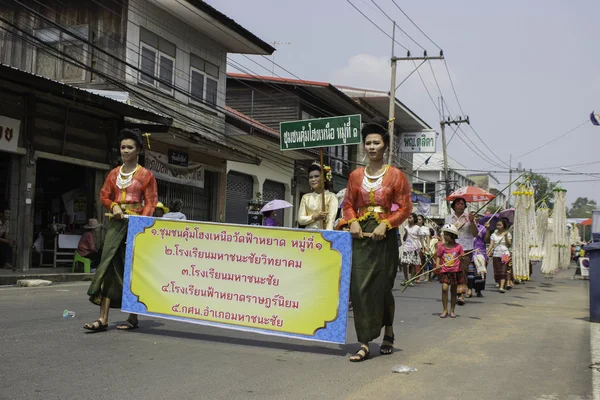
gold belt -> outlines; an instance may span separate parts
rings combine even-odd
[[[379,206],[365,206],[358,209],[359,213],[375,212],[376,213],[388,213],[389,211],[389,209],[385,207]]]
[[[119,206],[123,211],[127,210],[138,209],[143,208],[143,205],[140,203],[126,203],[124,204],[119,204]]]

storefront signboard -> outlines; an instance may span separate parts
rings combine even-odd
[[[436,149],[436,141],[437,133],[433,130],[426,130],[418,132],[405,132],[401,134],[399,151],[403,153],[435,153]]]
[[[157,179],[180,184],[204,188],[204,183],[205,169],[203,164],[195,163],[188,163],[188,167],[172,165],[169,162],[168,156],[156,152],[146,151],[146,160],[145,167],[153,172],[153,173]]]
[[[16,119],[10,118],[0,115],[0,151],[4,151],[13,153],[17,153],[17,149],[20,130],[20,120]]]

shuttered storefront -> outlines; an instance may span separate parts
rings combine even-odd
[[[248,201],[253,198],[253,178],[249,175],[244,174],[233,171],[230,171],[227,176],[226,212],[226,223],[247,224],[248,222],[248,215],[247,213]]]
[[[183,203],[183,207],[182,211],[189,220],[202,221],[211,221],[211,207],[213,190],[216,180],[213,172],[209,171],[205,171],[204,188],[200,188],[166,181],[157,179],[159,200],[168,206],[173,199],[181,199]]]

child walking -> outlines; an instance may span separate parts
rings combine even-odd
[[[448,315],[448,289],[450,288],[451,304],[449,316],[456,319],[455,308],[457,301],[457,290],[459,285],[466,286],[465,278],[461,269],[460,260],[464,253],[462,246],[456,242],[458,235],[458,229],[452,225],[445,225],[442,230],[444,243],[438,247],[436,255],[436,269],[440,274],[439,280],[442,285],[442,295],[443,311],[439,318],[446,318]]]

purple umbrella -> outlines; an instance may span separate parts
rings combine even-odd
[[[479,224],[484,225],[490,220],[490,227],[494,227],[498,220],[502,218],[507,218],[512,226],[514,222],[514,208],[510,208],[499,212],[500,213],[487,215],[479,219]]]
[[[293,207],[293,205],[287,201],[281,200],[276,199],[269,202],[260,210],[260,212],[271,211],[280,209],[289,208]]]

